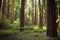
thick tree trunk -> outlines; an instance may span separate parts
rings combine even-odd
[[[59,16],[60,14],[60,7],[59,9]]]
[[[57,26],[56,22],[57,18],[56,7],[55,0],[47,0],[47,36],[50,37],[57,37]]]
[[[0,10],[1,8],[2,0],[0,0]]]
[[[35,1],[35,19],[33,20],[35,20],[34,24],[36,25],[37,21],[36,23],[37,19],[37,15],[36,12],[37,14],[36,3],[37,3],[36,0]]]
[[[12,0],[12,4],[11,13],[10,18],[12,24],[14,20],[14,0]]]
[[[20,19],[20,28],[21,26],[20,30],[23,31],[24,30],[23,26],[24,28],[24,14],[25,4],[25,0],[21,0],[21,8]]]
[[[39,27],[42,28],[43,24],[43,7],[42,2],[43,1],[39,0]]]
[[[0,2],[0,15],[1,15],[1,5],[2,7],[1,3],[2,5],[2,0]],[[0,17],[1,17],[1,16],[0,16]]]
[[[32,25],[34,25],[34,0],[32,0]]]
[[[6,17],[6,0],[2,0],[2,19],[3,21]]]
[[[5,21],[7,15],[6,14],[6,0],[2,0],[2,14],[1,19],[2,17],[0,24],[0,29],[7,29],[7,26],[4,21]]]
[[[8,0],[8,4],[7,11],[7,16],[8,20],[9,18],[10,10],[9,12],[10,8],[10,0]]]

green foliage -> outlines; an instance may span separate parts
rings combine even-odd
[[[47,29],[44,25],[42,29],[37,26],[35,27],[34,28],[34,32],[46,32]]]
[[[14,21],[13,24],[10,24],[11,29],[15,29],[14,30],[21,28],[20,27],[19,23],[20,24],[18,17],[17,20]]]
[[[19,32],[19,30],[14,30],[10,29],[8,30],[0,30],[0,34],[13,34]]]
[[[37,26],[26,26],[25,25],[24,30],[25,28],[24,33],[31,32],[36,32],[41,33],[42,32],[46,32],[47,29],[44,25],[42,29]]]
[[[2,23],[2,22],[9,26],[10,24],[10,20],[6,18],[7,19],[2,20],[2,18],[0,18],[0,23]]]
[[[20,29],[20,26],[17,24],[10,24],[10,28],[16,30]]]
[[[6,25],[10,25],[10,20],[8,19],[6,19],[3,21]]]

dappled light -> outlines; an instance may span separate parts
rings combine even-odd
[[[0,40],[60,40],[60,0],[0,0]]]

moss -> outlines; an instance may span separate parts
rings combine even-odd
[[[19,30],[14,30],[10,29],[8,30],[0,30],[0,34],[13,34],[19,32]]]

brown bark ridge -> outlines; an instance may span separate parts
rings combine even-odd
[[[55,0],[47,0],[47,36],[52,37],[57,37],[57,26],[56,22],[57,18],[56,7]]]
[[[9,12],[10,8],[10,0],[8,0],[8,4],[7,11],[7,16],[8,20],[9,18],[10,10]]]
[[[11,11],[10,20],[12,24],[14,20],[14,0],[12,0],[12,6]]]
[[[32,0],[32,25],[34,25],[34,0]]]
[[[6,0],[2,0],[2,19],[3,21],[6,17]]]
[[[21,0],[21,8],[20,19],[20,28],[21,26],[20,30],[23,31],[24,30],[23,26],[24,28],[24,14],[25,4],[25,0]]]
[[[43,7],[42,2],[44,1],[39,0],[39,27],[42,28],[43,26]]]

